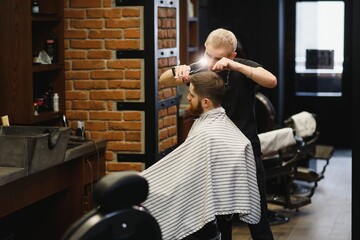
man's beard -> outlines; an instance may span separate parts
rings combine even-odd
[[[191,114],[195,116],[198,116],[203,113],[204,110],[201,105],[201,101],[198,101],[196,108],[194,108],[192,103],[189,103],[188,109]]]

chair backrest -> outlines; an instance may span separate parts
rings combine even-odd
[[[265,95],[258,91],[255,95],[255,114],[257,122],[257,129],[258,133],[262,133],[273,130],[276,128],[275,110],[273,105],[270,101]]]
[[[304,158],[310,160],[310,158],[314,157],[316,149],[316,145],[317,145],[320,134],[316,129],[316,118],[315,114],[304,111],[293,115],[284,121],[284,125],[293,128],[296,134],[298,140],[301,141],[301,146],[300,150]]]
[[[297,136],[305,138],[305,137],[309,137],[313,136],[316,130],[317,125],[316,122],[315,114],[307,112],[308,111],[303,111],[289,117],[289,118],[284,121],[284,125],[290,127],[292,127],[295,131]]]
[[[263,158],[266,157],[275,155],[286,148],[296,146],[296,140],[294,135],[294,131],[293,129],[289,127],[284,127],[286,128],[282,128],[273,130],[263,133],[258,134],[261,146],[261,150]]]
[[[93,198],[98,207],[84,215],[68,228],[61,240],[70,240],[74,239],[91,240],[99,239],[104,240],[112,239],[125,240],[141,240],[145,239],[152,240],[161,240],[162,237],[159,225],[155,219],[147,210],[141,207],[141,203],[146,200],[148,193],[148,184],[146,180],[136,172],[130,171],[125,171],[110,174],[104,177],[95,185]]]

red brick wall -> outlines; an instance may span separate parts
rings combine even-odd
[[[159,119],[158,126],[159,124],[159,150],[160,152],[175,146],[177,145],[177,130],[176,126],[177,122],[177,106],[173,106],[159,111],[158,115]],[[176,29],[176,8],[162,8],[160,7],[158,11],[158,49],[167,48],[176,48],[176,38],[177,34]],[[174,57],[169,57],[165,58],[160,58],[158,61],[159,77],[162,72],[175,65],[177,65],[176,58]],[[166,88],[160,85],[159,90],[158,99],[162,100],[176,96],[177,94],[176,88]]]
[[[117,153],[144,153],[144,113],[139,111],[116,111],[116,101],[135,101],[144,102],[143,84],[144,78],[143,59],[116,59],[116,49],[131,49],[136,50],[143,49],[143,23],[141,7],[115,7],[113,0],[64,0],[65,14],[65,54],[66,76],[66,114],[70,125],[75,131],[78,120],[85,121],[86,137],[90,139],[107,139],[107,172],[126,170],[135,170],[140,171],[144,169],[144,163],[117,162]],[[159,152],[177,144],[176,121],[176,106],[159,111]],[[158,10],[159,20],[159,48],[176,47],[176,23],[174,19],[176,15],[175,9],[162,8]],[[172,58],[159,59],[159,75],[168,67],[176,64],[176,60]],[[176,95],[176,89],[164,88],[160,85],[159,100]]]

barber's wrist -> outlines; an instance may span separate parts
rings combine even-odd
[[[186,70],[184,71],[188,71],[190,73],[192,70],[191,66],[183,65],[179,65],[181,66],[176,66],[171,68],[173,76],[175,77],[176,75],[176,68],[178,67],[182,67],[180,68],[186,67]]]
[[[249,78],[251,79],[253,75],[253,67],[249,66],[250,72],[248,76],[246,77]]]

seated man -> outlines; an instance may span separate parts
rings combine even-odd
[[[260,201],[256,177],[256,170],[252,147],[251,143],[245,136],[227,116],[221,105],[221,101],[224,95],[224,83],[221,77],[214,72],[208,71],[191,75],[190,80],[189,93],[187,97],[190,112],[200,116],[194,122],[186,140],[168,155],[141,173],[147,180],[149,184],[149,195],[143,205],[155,218],[160,226],[164,240],[171,240],[182,239],[198,231],[204,226],[214,220],[216,215],[225,215],[238,214],[242,221],[252,224],[258,223],[260,216]]]

